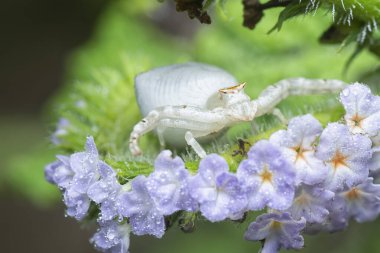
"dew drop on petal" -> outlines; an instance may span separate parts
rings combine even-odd
[[[349,89],[344,89],[342,92],[343,96],[347,97],[347,95],[348,97],[350,93]]]

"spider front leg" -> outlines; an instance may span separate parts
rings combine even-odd
[[[275,116],[281,123],[281,124],[286,125],[288,124],[288,120],[287,119],[281,111],[281,110],[276,107],[277,108],[274,108],[271,112],[271,114]]]
[[[154,110],[155,111],[152,111],[144,118],[138,123],[134,126],[132,133],[130,135],[129,147],[132,154],[136,156],[141,155],[141,150],[138,145],[138,139],[143,135],[148,132],[152,130],[157,126],[159,118],[160,117],[159,112]]]
[[[200,158],[204,158],[207,154],[206,152],[195,138],[192,132],[188,131],[185,134],[185,139],[188,145],[192,147],[195,152]]]
[[[163,135],[165,130],[166,130],[166,128],[161,126],[157,126],[156,130],[160,145],[161,149],[162,150],[165,146],[165,140]]]
[[[185,138],[187,144],[192,147],[195,152],[200,158],[204,158],[207,155],[205,151],[195,138],[196,137],[201,137],[208,134],[208,132],[201,132],[193,134],[190,130],[185,133],[184,139]],[[163,122],[159,122],[158,126],[157,126],[156,130],[160,145],[162,151],[163,148],[164,150],[165,144],[164,134],[165,130],[169,127],[162,126],[164,119]],[[173,124],[169,123],[166,123],[166,125],[176,125],[177,128],[178,126],[178,121]],[[184,122],[184,127],[187,123]]]
[[[290,79],[284,79],[273,85],[269,86],[261,93],[257,99],[252,101],[257,104],[257,110],[256,117],[264,114],[271,113],[276,106],[283,100],[289,96],[296,95],[308,95],[330,93],[334,93],[339,92],[345,88],[347,84],[343,81],[330,79],[318,79],[296,78]]]
[[[141,151],[138,145],[138,139],[146,133],[156,128],[158,133],[161,145],[165,144],[164,143],[163,131],[168,128],[180,129],[184,130],[183,137],[187,144],[191,146],[200,157],[204,157],[206,153],[195,138],[204,136],[219,131],[230,123],[230,118],[226,114],[224,108],[219,108],[212,110],[207,110],[195,107],[185,106],[165,106],[152,111],[134,127],[130,137],[130,145],[129,143],[130,150],[133,155],[140,155]]]

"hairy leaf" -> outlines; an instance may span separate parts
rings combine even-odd
[[[279,31],[281,29],[284,22],[289,19],[299,15],[305,14],[306,8],[308,4],[309,3],[303,2],[300,3],[297,1],[293,2],[292,2],[288,5],[285,8],[280,14],[278,18],[278,20],[274,27],[268,32],[270,33],[274,31],[274,30],[278,30]]]

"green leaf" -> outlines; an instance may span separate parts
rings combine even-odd
[[[280,31],[284,22],[289,19],[299,15],[307,13],[306,12],[306,8],[308,4],[307,2],[301,2],[295,1],[286,6],[284,10],[282,10],[278,18],[278,20],[274,27],[272,28],[271,29],[268,33],[272,33],[275,29],[276,30]]]
[[[204,4],[203,5],[202,11],[203,9],[203,11],[207,11],[210,7],[215,1],[216,0],[206,0]]]

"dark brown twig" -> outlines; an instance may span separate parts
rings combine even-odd
[[[261,4],[259,0],[243,0],[244,15],[243,13],[244,18],[243,25],[248,28],[250,29],[254,29],[264,15],[264,10],[272,8],[280,7],[284,7],[291,3],[291,0],[282,1],[276,0],[272,0],[263,4]]]

